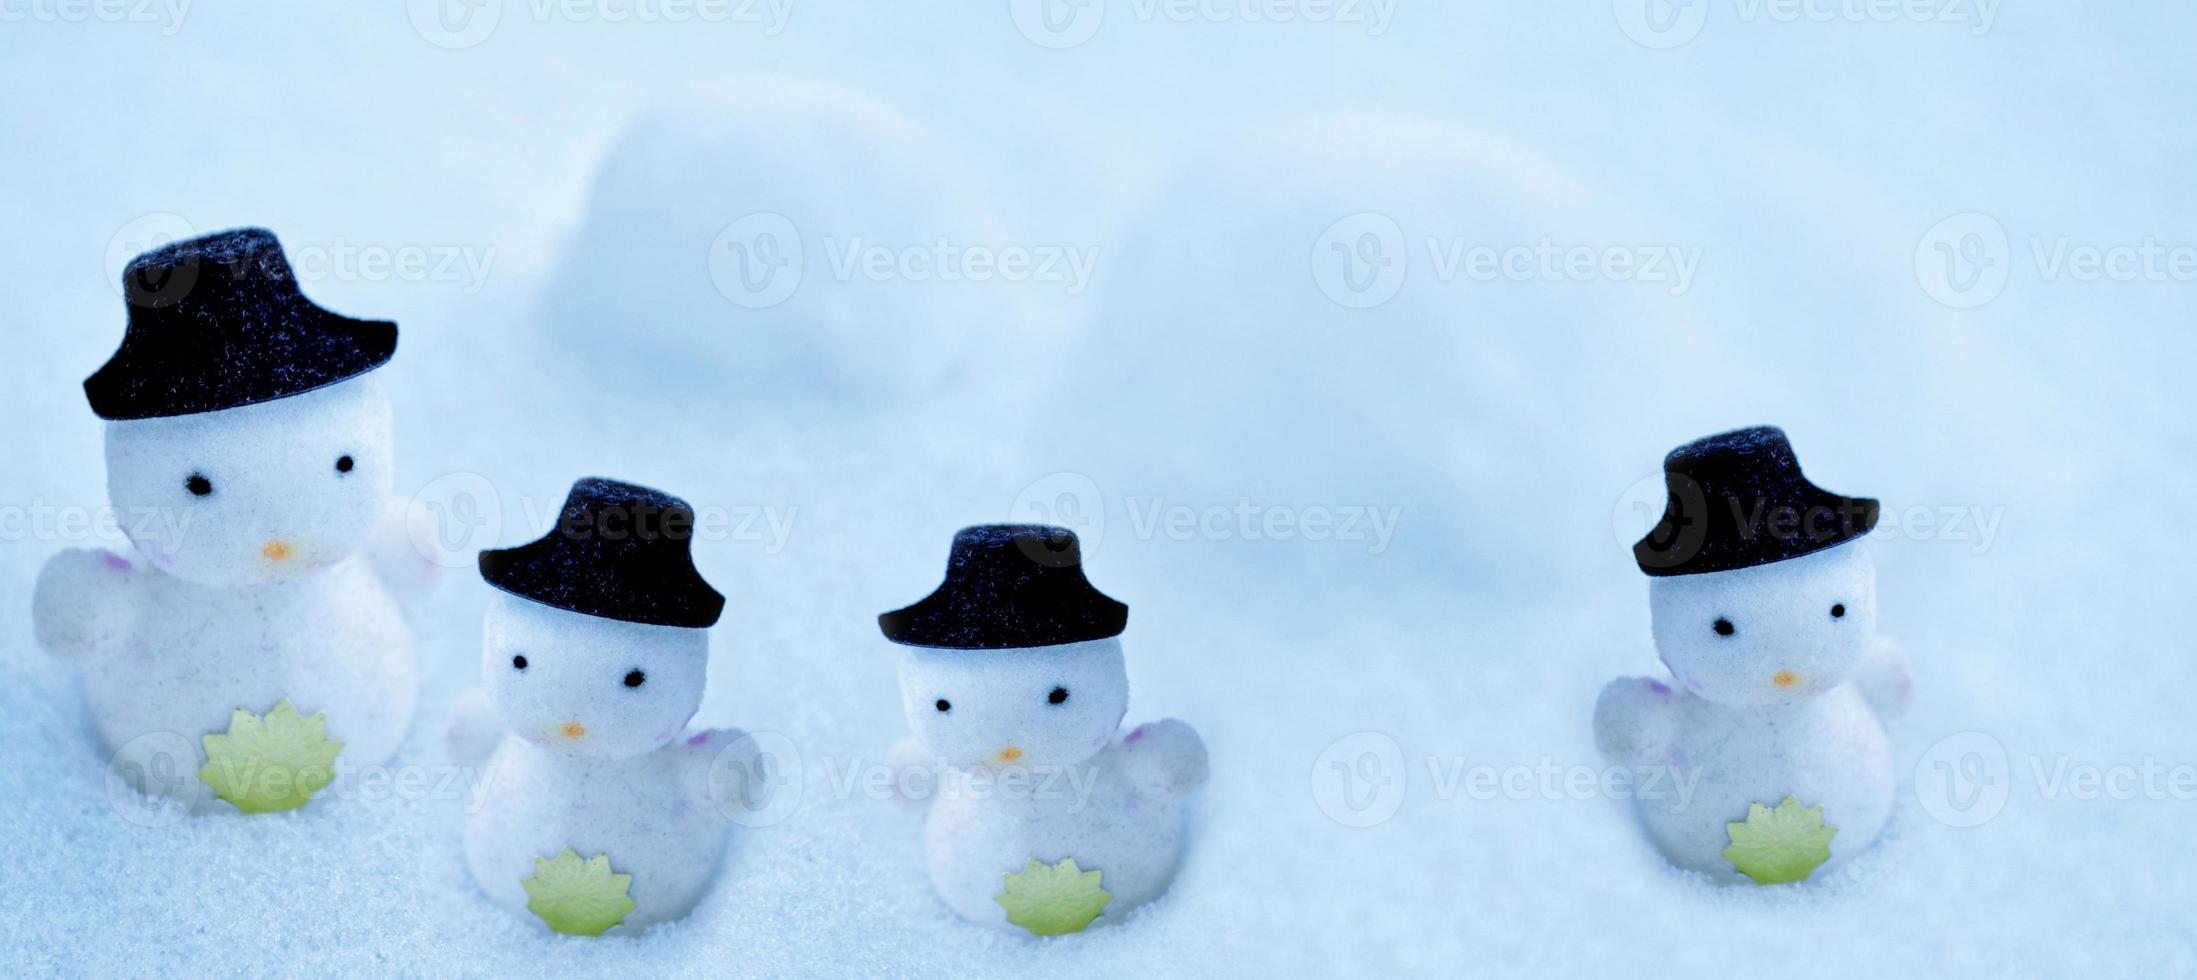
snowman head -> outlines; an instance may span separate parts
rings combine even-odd
[[[391,408],[373,376],[363,375],[303,393],[240,407],[172,416],[107,421],[105,439],[109,498],[128,537],[153,566],[185,580],[212,587],[233,587],[277,582],[323,569],[355,553],[371,533],[392,485]]]
[[[1660,657],[1680,684],[1704,699],[1731,706],[1762,706],[1795,701],[1818,695],[1846,681],[1855,671],[1871,643],[1876,617],[1874,564],[1862,544],[1853,542],[1782,561],[1711,573],[1650,578],[1650,598],[1653,634]]]
[[[506,593],[494,597],[484,620],[483,675],[490,698],[507,727],[520,738],[548,750],[599,759],[630,758],[666,745],[680,733],[698,710],[705,687],[709,645],[707,629],[630,622],[563,610]]]
[[[1110,638],[1046,646],[1000,649],[904,648],[899,667],[903,706],[914,734],[930,752],[954,766],[1057,766],[1081,763],[1102,749],[1118,729],[1129,702],[1124,654],[1117,638]]]

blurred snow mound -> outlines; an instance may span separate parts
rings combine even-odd
[[[819,85],[764,80],[644,114],[617,140],[600,167],[578,235],[544,290],[538,315],[545,330],[583,356],[574,361],[647,373],[658,385],[709,390],[740,403],[860,409],[934,391],[945,385],[1004,317],[991,309],[997,291],[944,279],[933,268],[937,245],[960,248],[997,242],[984,205],[948,152],[892,110],[846,92]],[[875,254],[887,256],[886,272],[876,273]]]
[[[1121,521],[1125,499],[1164,494],[1194,505],[1251,498],[1262,507],[1400,507],[1392,551],[1474,564],[1536,541],[1550,505],[1577,496],[1604,514],[1625,483],[1580,478],[1598,457],[1653,459],[1660,442],[1640,443],[1604,405],[1637,373],[1673,370],[1669,337],[1683,334],[1668,283],[1574,276],[1564,270],[1563,251],[1651,245],[1605,237],[1626,211],[1525,148],[1467,129],[1411,118],[1295,119],[1242,136],[1178,169],[1119,236],[1076,370],[1079,391],[1050,430],[1081,455],[1054,455],[1061,467],[1087,473],[1106,498],[1109,521]]]

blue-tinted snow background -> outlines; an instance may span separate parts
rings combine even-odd
[[[7,0],[0,37],[0,268],[5,270],[0,641],[0,959],[6,971],[1090,975],[1355,974],[2197,974],[2197,723],[2192,722],[2193,287],[2197,217],[2187,51],[2197,11],[2180,5],[1643,3],[1259,3],[1298,18],[1247,20],[1234,0],[1195,5],[966,3],[549,4],[546,0],[86,7]],[[573,477],[597,472],[664,486],[725,517],[698,560],[728,597],[701,722],[783,734],[805,750],[802,806],[779,823],[739,832],[714,890],[690,918],[633,939],[561,939],[489,906],[462,870],[458,800],[394,791],[329,799],[287,816],[160,822],[110,797],[72,670],[34,648],[26,612],[36,570],[104,497],[99,428],[77,386],[120,338],[119,264],[164,237],[252,223],[280,233],[312,297],[343,313],[398,319],[399,484],[460,551],[533,538]],[[1783,424],[1819,484],[1884,498],[1880,622],[1911,654],[1917,705],[1894,726],[1902,798],[1875,850],[1820,880],[1779,890],[1719,889],[1668,869],[1619,801],[1530,780],[1491,794],[1467,774],[1599,770],[1587,721],[1610,676],[1655,672],[1642,578],[1628,559],[1663,451],[1697,435],[1758,421]],[[1202,730],[1214,767],[1173,892],[1119,928],[1038,944],[963,926],[928,892],[914,816],[833,784],[831,773],[880,757],[902,730],[891,653],[872,618],[931,589],[956,526],[1047,515],[1084,531],[1097,584],[1131,604],[1132,721],[1178,715]],[[461,567],[415,625],[426,678],[421,714],[399,766],[435,765],[443,710],[476,675],[481,584]],[[969,249],[1032,261],[974,282]]]

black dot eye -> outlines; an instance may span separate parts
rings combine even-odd
[[[514,656],[511,662],[514,669],[523,671],[528,667],[528,659],[523,654]]]
[[[1713,629],[1719,636],[1732,636],[1735,632],[1735,626],[1727,619],[1719,617],[1713,624]]]
[[[1831,606],[1831,615],[1834,619],[1843,618],[1846,612],[1846,607],[1841,603]]]
[[[210,481],[203,474],[192,473],[185,482],[185,488],[193,495],[202,497],[210,495],[213,491],[213,487]]]
[[[632,670],[627,673],[623,680],[624,685],[629,688],[637,688],[641,686],[646,682],[645,674],[639,670]]]
[[[1047,698],[1048,704],[1057,705],[1067,702],[1070,693],[1063,687],[1055,687],[1049,694]]]
[[[938,699],[935,703],[935,707],[937,711],[942,713],[949,712],[952,706],[948,700],[944,699]]]
[[[354,469],[355,463],[353,458],[349,455],[343,455],[338,458],[335,463],[335,468],[338,473],[349,473]]]

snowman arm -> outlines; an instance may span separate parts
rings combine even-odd
[[[1904,714],[1912,699],[1911,680],[1906,656],[1898,643],[1890,638],[1878,636],[1874,639],[1855,675],[1855,682],[1860,693],[1881,718],[1895,718]]]
[[[364,548],[364,557],[386,589],[405,607],[416,607],[432,595],[442,579],[444,568],[435,555],[424,554],[409,533],[406,506],[400,501],[389,501]]]
[[[775,777],[784,770],[784,761],[766,756],[757,741],[738,728],[713,728],[693,731],[665,750],[676,753],[685,772],[686,791],[690,800],[729,819],[764,808],[771,801],[773,791],[785,791],[786,787],[774,787]]]
[[[476,687],[462,692],[451,707],[444,735],[444,748],[447,758],[465,765],[478,765],[492,753],[506,733],[505,726],[491,704],[484,689]]]
[[[1203,788],[1209,776],[1208,756],[1204,744],[1193,728],[1180,720],[1166,719],[1141,725],[1124,737],[1119,744],[1125,771],[1133,787],[1144,796],[1163,799],[1186,798]]]
[[[914,808],[927,803],[944,772],[943,764],[912,734],[898,739],[890,751],[887,766],[891,779],[888,798],[895,804],[905,808]],[[928,778],[918,779],[907,778],[912,772],[925,772]]]
[[[1637,678],[1618,678],[1604,687],[1597,700],[1594,717],[1595,742],[1603,755],[1614,763],[1625,765],[1651,765],[1667,762],[1676,736],[1675,694],[1668,685],[1656,680]]]
[[[39,643],[54,656],[68,658],[88,657],[113,648],[135,633],[139,616],[139,577],[144,573],[122,555],[102,549],[68,549],[53,556],[42,569],[35,586],[32,608],[35,635]]]

